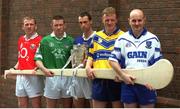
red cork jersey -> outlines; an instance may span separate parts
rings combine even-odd
[[[25,38],[27,37],[23,35],[22,37],[21,35],[18,41],[18,60],[19,66],[18,64],[18,69],[22,70],[29,69],[34,69],[36,66],[34,59],[34,56],[37,49],[42,38],[42,36],[41,36],[36,33],[37,34],[33,35],[30,39]]]

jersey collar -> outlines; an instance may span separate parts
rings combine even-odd
[[[38,33],[35,33],[29,38],[28,39],[26,35],[24,35],[25,40],[28,41],[33,39],[37,37],[38,35]]]
[[[133,29],[129,29],[129,34],[133,36],[135,39],[139,39],[141,36],[146,34],[147,33],[147,29],[145,28],[143,28],[143,30],[138,38],[135,36],[132,30]]]
[[[111,35],[115,34],[120,31],[120,28],[119,27],[115,27],[117,28],[111,33],[113,34],[107,34],[105,29],[101,30],[108,36],[112,36]]]
[[[84,34],[83,32],[82,38],[86,41],[90,39],[92,36],[93,38],[93,36],[96,32],[95,30],[87,39]]]
[[[58,40],[61,40],[67,37],[67,35],[65,31],[62,38],[58,38],[54,33],[53,31],[50,35],[52,36],[50,37],[53,37]]]

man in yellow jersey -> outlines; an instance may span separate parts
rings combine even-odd
[[[93,71],[93,68],[111,68],[108,62],[108,59],[110,55],[112,50],[113,50],[115,41],[120,35],[124,33],[124,32],[119,29],[117,25],[118,19],[117,21],[117,17],[116,10],[112,7],[108,7],[104,9],[102,13],[102,21],[104,25],[104,29],[98,32],[93,36],[93,40],[90,46],[88,54],[88,59],[86,65],[86,70],[88,78],[93,79],[92,91],[93,107],[94,108],[102,108],[106,107],[108,102],[111,102],[113,108],[118,108],[122,107],[120,100],[120,83],[116,82],[113,80],[99,79],[95,78]]]

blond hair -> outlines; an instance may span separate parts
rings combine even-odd
[[[102,15],[103,15],[116,14],[116,9],[112,7],[108,7],[106,8],[102,11]]]
[[[34,20],[35,25],[36,23],[36,22],[35,18],[34,18],[30,16],[27,16],[22,19],[22,23],[24,24],[24,21],[27,20]]]

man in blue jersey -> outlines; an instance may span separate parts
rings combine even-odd
[[[101,69],[106,68],[111,68],[111,67],[108,62],[108,59],[113,49],[115,40],[122,34],[125,33],[119,29],[117,25],[117,17],[116,10],[112,7],[108,7],[104,9],[102,13],[102,21],[104,25],[104,29],[98,32],[93,36],[93,40],[91,46],[90,44],[88,55],[88,59],[86,65],[87,76],[91,79],[93,79],[92,90],[92,96],[93,108],[105,108],[109,102],[111,102],[113,108],[118,108],[122,107],[120,101],[120,83],[116,82],[113,80],[99,79],[95,78],[93,70],[93,68],[97,68]]]
[[[109,58],[109,62],[112,67],[116,72],[118,76],[122,78],[123,81],[121,89],[121,99],[124,104],[125,109],[126,108],[134,108],[138,107],[147,108],[153,108],[155,104],[156,100],[156,92],[150,84],[144,85],[135,84],[133,80],[136,79],[130,75],[127,75],[126,72],[122,71],[121,68],[142,68],[147,67],[152,65],[161,58],[162,58],[160,44],[158,37],[151,33],[144,27],[146,18],[142,10],[138,9],[133,9],[130,13],[129,19],[129,24],[131,28],[131,29],[117,39],[115,43],[113,52],[111,53],[111,57]]]
[[[82,63],[84,67],[87,59],[87,55],[88,49],[92,40],[92,37],[95,33],[95,31],[93,31],[92,26],[92,19],[91,15],[87,12],[83,12],[79,15],[78,20],[79,24],[82,31],[83,31],[83,35],[76,38],[75,39],[75,43],[73,44],[80,46],[78,45],[82,45],[85,46],[86,50],[85,51],[85,55]],[[75,108],[81,108],[86,107],[86,101],[85,99],[91,100],[91,89],[92,85],[91,80],[87,79],[89,78],[84,78],[78,77],[76,79],[78,83],[78,86],[74,88],[76,89],[74,90],[76,90],[78,99],[74,99],[73,102]],[[92,102],[90,101],[89,101],[90,103]]]

